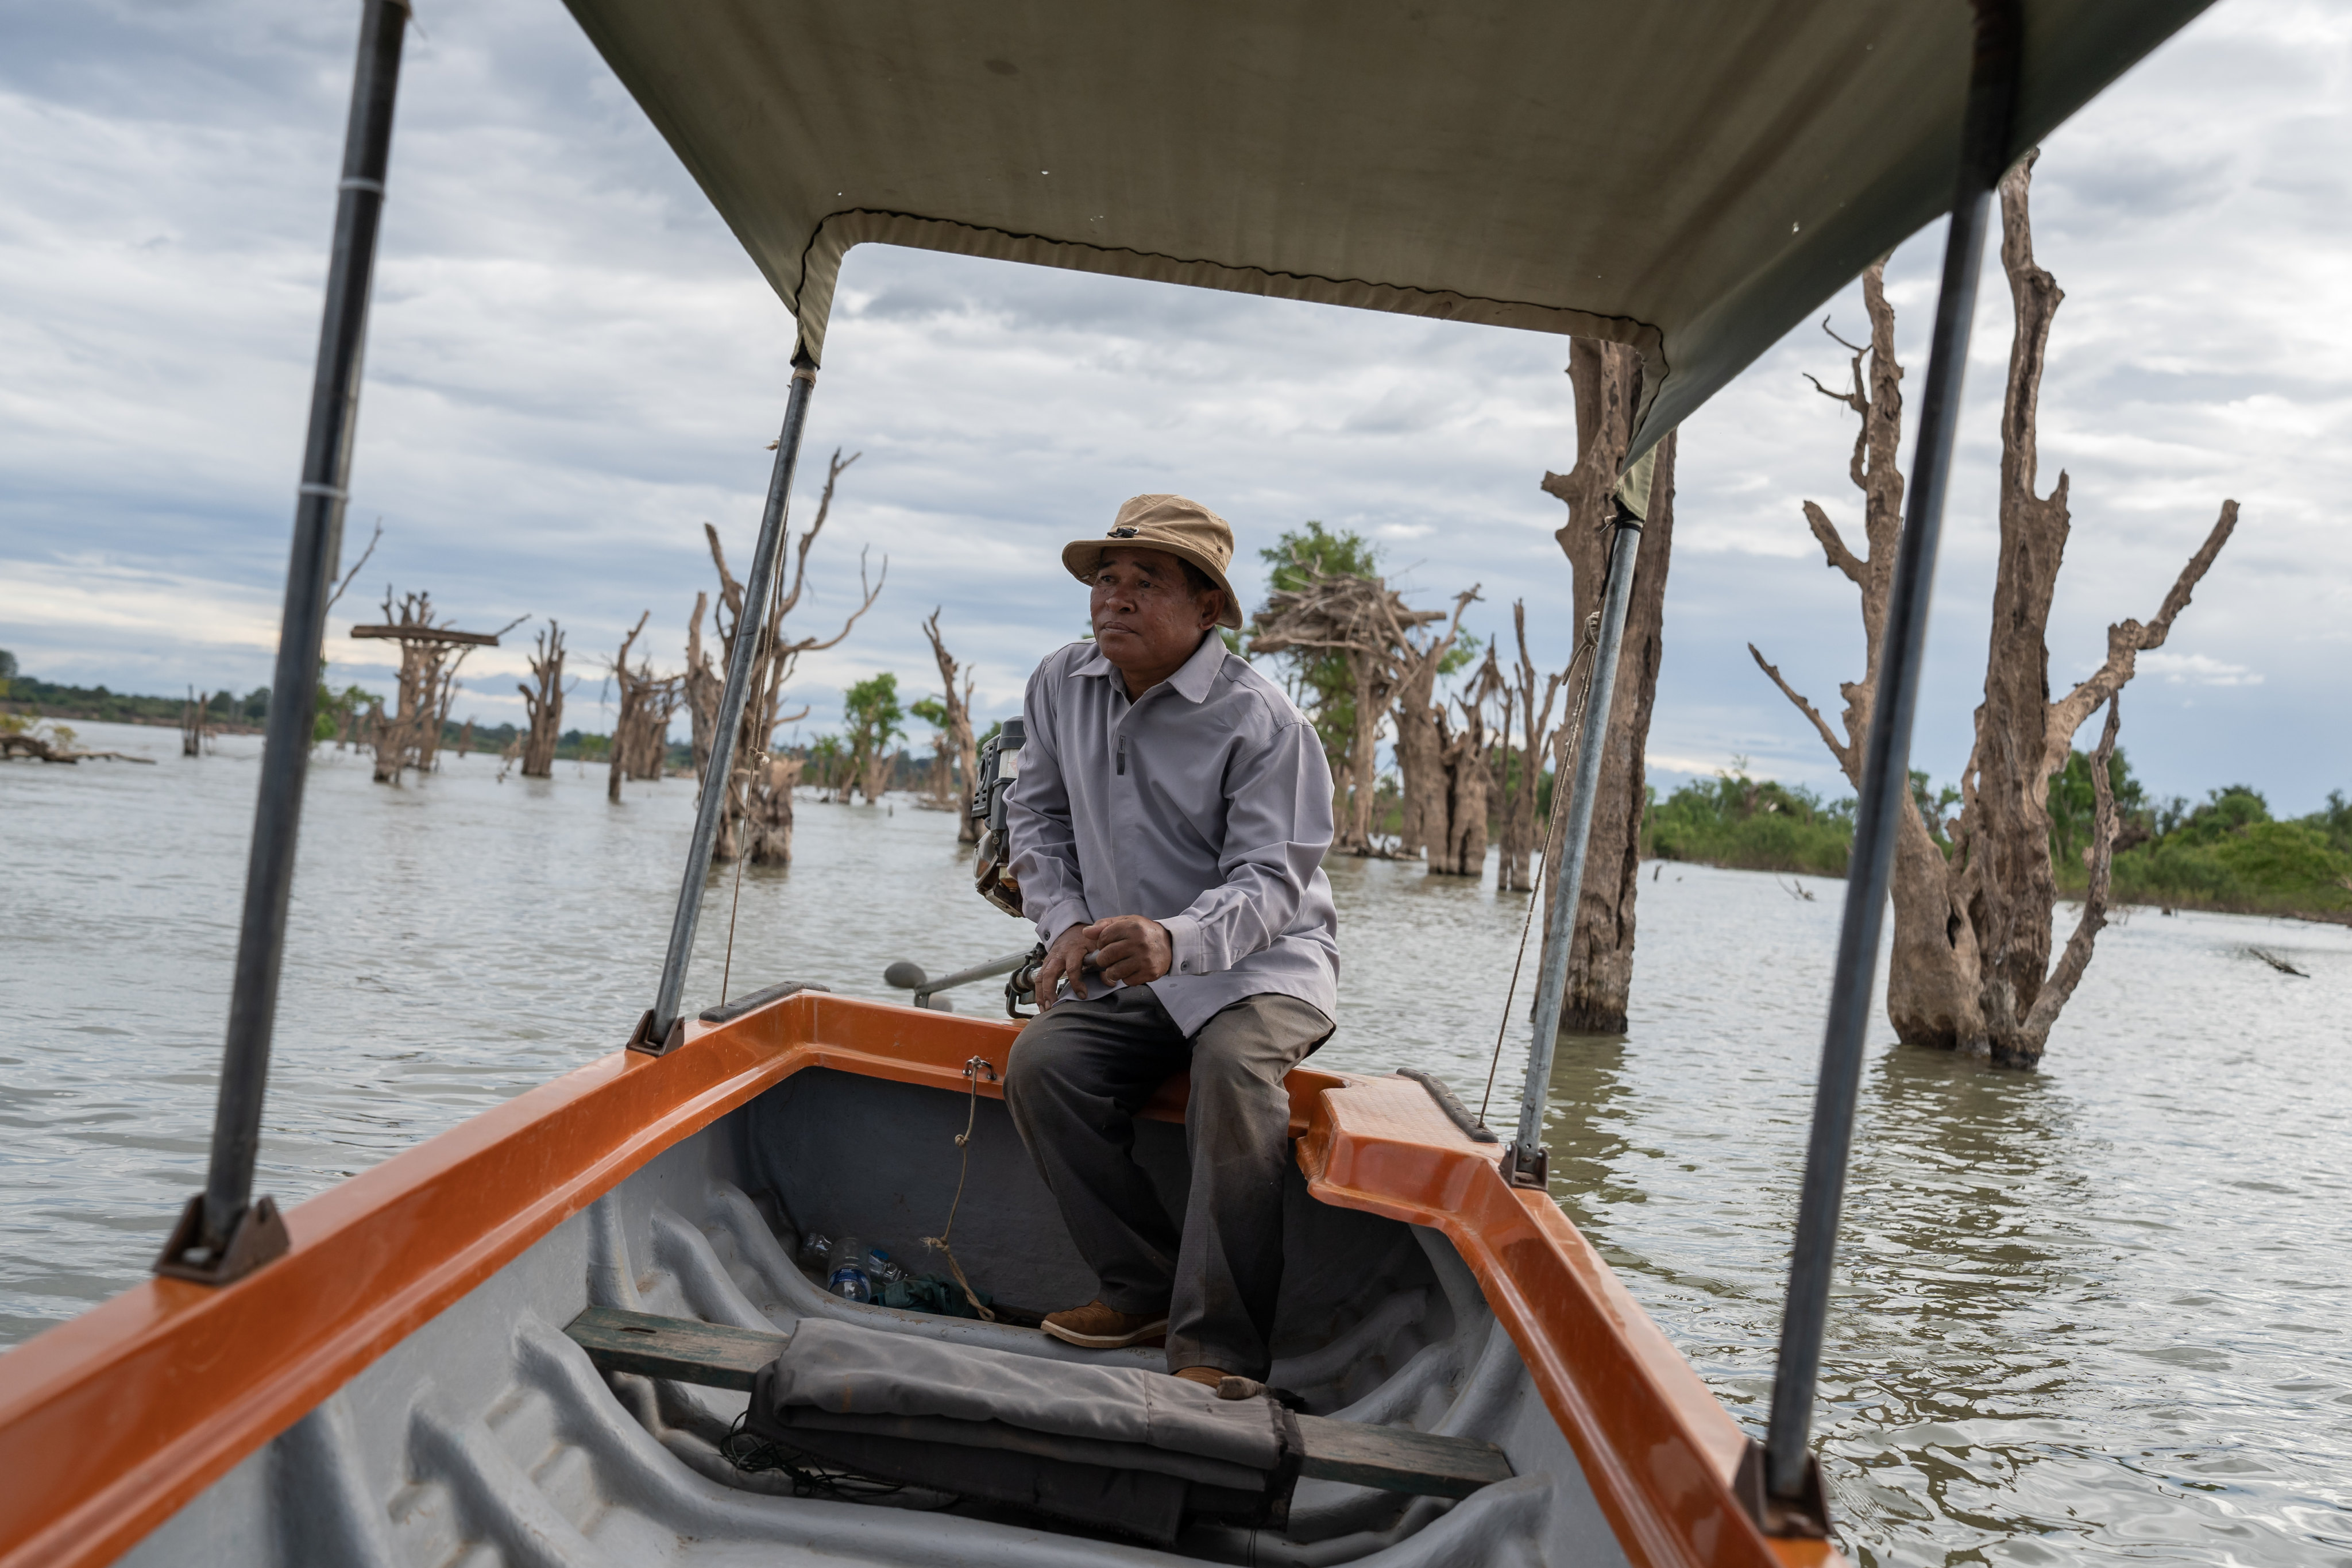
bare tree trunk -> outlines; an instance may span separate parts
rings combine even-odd
[[[622,803],[624,780],[631,774],[633,755],[638,742],[639,713],[647,698],[652,682],[649,668],[644,671],[642,679],[627,666],[631,647],[649,619],[650,610],[641,614],[640,619],[624,639],[608,670],[617,687],[615,716],[609,755],[608,780],[608,803]]]
[[[944,782],[939,790],[943,804],[956,809],[959,825],[958,842],[977,843],[978,825],[958,803],[968,798],[978,782],[977,743],[970,707],[975,679],[966,671],[960,691],[958,687],[959,665],[945,647],[939,624],[940,611],[938,607],[924,624],[942,679],[942,702],[948,718],[941,757],[943,771],[951,749],[953,761],[961,770],[952,786]]]
[[[2002,179],[2003,261],[2016,317],[2003,410],[2000,547],[1985,685],[1956,822],[1930,825],[1908,794],[1899,806],[1893,892],[1895,925],[1888,997],[1889,1017],[1903,1042],[1955,1050],[2006,1067],[2036,1067],[2056,1018],[2087,964],[2104,917],[2114,826],[2107,766],[2119,721],[2115,698],[2135,671],[2137,653],[2159,647],[2235,526],[2238,506],[2231,500],[2149,624],[2126,619],[2108,627],[2108,656],[2098,670],[2054,703],[2049,697],[2047,624],[2071,525],[2064,473],[2048,496],[2036,494],[2038,395],[2051,325],[2063,292],[2032,259],[2029,200],[2032,154]],[[1902,533],[1902,481],[1895,461],[1901,433],[1900,370],[1893,353],[1894,314],[1884,295],[1882,261],[1864,274],[1872,335],[1867,349],[1852,344],[1851,390],[1828,395],[1862,416],[1849,473],[1865,498],[1866,559],[1849,550],[1822,509],[1806,501],[1806,518],[1829,563],[1860,588],[1867,651],[1864,679],[1845,685],[1844,739],[1750,646],[1759,666],[1811,721],[1851,781],[1858,777],[1881,651],[1890,574]],[[2056,970],[2050,969],[2055,887],[2047,804],[2048,779],[2066,764],[2074,734],[2102,702],[2110,705],[2094,780],[2102,808],[2092,847],[2093,895]]]
[[[1429,845],[1429,872],[1475,879],[1483,876],[1489,830],[1491,744],[1485,724],[1486,705],[1505,685],[1492,644],[1467,695],[1455,700],[1461,721],[1458,732],[1442,710],[1439,714],[1440,760],[1445,784],[1444,837]]]
[[[535,640],[535,650],[529,663],[534,682],[518,686],[527,706],[527,728],[521,750],[521,772],[524,777],[550,778],[561,731],[565,690],[563,686],[564,640],[559,624],[551,619]]]
[[[1528,648],[1524,600],[1514,602],[1514,621],[1518,654],[1516,679],[1503,689],[1501,745],[1507,765],[1515,755],[1518,777],[1506,781],[1498,891],[1531,891],[1530,860],[1540,837],[1535,823],[1542,776],[1557,747],[1557,733],[1550,721],[1558,692],[1569,677],[1568,672],[1548,675],[1539,708],[1536,695],[1537,670]],[[1513,714],[1517,713],[1523,742],[1514,754],[1509,741]]]
[[[1402,633],[1397,638],[1399,672],[1392,688],[1393,716],[1396,728],[1395,752],[1400,779],[1401,821],[1397,854],[1409,857],[1427,851],[1434,860],[1445,858],[1451,826],[1443,704],[1433,692],[1441,666],[1458,640],[1461,615],[1480,594],[1476,585],[1457,596],[1450,625],[1443,635],[1433,634],[1427,644],[1415,644]]]
[[[1562,1032],[1614,1034],[1624,1031],[1635,943],[1640,837],[1647,795],[1644,751],[1662,656],[1663,603],[1671,558],[1676,436],[1670,433],[1659,446],[1638,554],[1593,816],[1561,1014]],[[1569,506],[1569,521],[1555,535],[1572,565],[1574,623],[1580,627],[1601,605],[1612,533],[1612,500],[1628,449],[1642,385],[1640,355],[1625,346],[1580,338],[1572,342],[1570,370],[1580,440],[1580,459],[1568,475],[1546,473],[1541,487]],[[1547,849],[1547,878],[1557,873],[1564,846]],[[1555,789],[1570,787],[1565,776],[1555,779]],[[1551,908],[1546,900],[1547,939]]]

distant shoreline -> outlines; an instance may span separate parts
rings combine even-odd
[[[0,700],[0,712],[15,713],[24,717],[58,721],[116,723],[175,730],[181,729],[182,721],[176,718],[97,710],[79,704],[45,704],[40,702]],[[207,718],[206,731],[215,734],[261,735],[266,731],[259,726],[237,721]]]

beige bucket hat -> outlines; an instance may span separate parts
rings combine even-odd
[[[1192,500],[1174,494],[1137,495],[1123,503],[1105,538],[1069,542],[1061,554],[1064,564],[1078,580],[1090,582],[1107,550],[1120,547],[1164,551],[1206,572],[1223,594],[1220,625],[1238,629],[1244,623],[1238,601],[1225,575],[1234,551],[1234,534],[1225,521]]]

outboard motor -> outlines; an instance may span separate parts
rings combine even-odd
[[[982,826],[973,865],[977,892],[992,905],[1018,918],[1024,913],[1019,888],[1011,872],[1005,797],[1019,773],[1020,752],[1025,740],[1024,721],[1018,717],[1004,720],[1000,733],[980,747],[979,777],[969,808],[969,816]]]

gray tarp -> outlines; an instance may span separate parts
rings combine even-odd
[[[1971,44],[1966,0],[1202,0],[1159,5],[1097,0],[568,0],[581,24],[680,156],[797,320],[803,347],[819,359],[842,258],[856,243],[888,243],[1254,293],[1610,339],[1641,346],[1649,364],[1639,450],[1677,422],[1866,265],[1948,206]],[[2024,67],[2013,151],[2032,145],[2210,0],[2026,0]]]
[[[1296,1424],[1271,1399],[1224,1400],[1198,1384],[1138,1369],[1065,1363],[808,1318],[801,1321],[782,1353],[756,1377],[749,1424],[754,1435],[855,1468],[944,1490],[985,1497],[1169,1541],[1187,1513],[1207,1511],[1275,1523],[1283,1514],[1298,1464]]]

